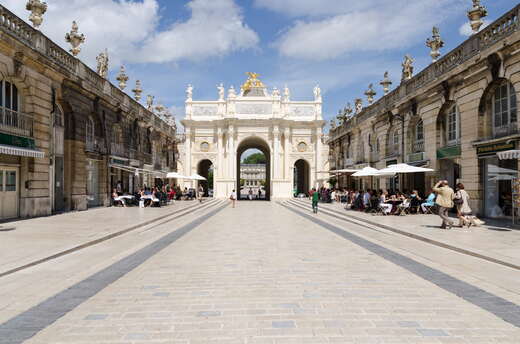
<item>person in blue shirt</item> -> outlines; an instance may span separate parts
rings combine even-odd
[[[426,214],[427,207],[432,207],[435,205],[435,201],[436,195],[431,189],[427,198],[426,201],[421,204],[421,208],[424,214],[425,212]]]

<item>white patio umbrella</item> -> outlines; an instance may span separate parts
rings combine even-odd
[[[201,176],[200,175],[195,173],[196,174],[191,175],[193,176],[188,177],[188,179],[197,180],[208,180],[205,177]]]
[[[166,178],[182,179],[186,179],[187,177],[182,175],[177,172],[169,172],[168,174],[167,172]]]
[[[349,173],[354,173],[359,171],[361,170],[355,169],[342,169],[338,170],[332,170],[328,172],[334,174]]]
[[[406,164],[407,163],[402,163],[398,164],[390,165],[389,166],[379,171],[382,174],[388,174],[413,173],[428,172],[432,172],[435,170],[428,168],[418,167]]]
[[[368,177],[381,176],[380,170],[370,167],[366,167],[352,174],[352,176],[357,177]]]

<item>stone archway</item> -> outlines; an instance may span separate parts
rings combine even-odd
[[[266,159],[265,170],[265,200],[270,200],[271,194],[271,151],[267,142],[262,139],[263,138],[253,136],[245,139],[240,143],[237,149],[236,159],[237,172],[236,174],[237,178],[235,183],[236,187],[236,191],[239,198],[240,198],[241,182],[240,184],[241,176],[241,157],[244,152],[249,149],[257,149],[261,151],[264,155]]]
[[[212,161],[208,159],[204,159],[199,162],[197,168],[197,173],[203,177],[207,179],[197,182],[204,187],[204,197],[213,197],[214,185],[214,166]]]
[[[294,190],[297,195],[302,193],[307,194],[310,189],[310,165],[307,161],[303,159],[298,159],[294,164]]]

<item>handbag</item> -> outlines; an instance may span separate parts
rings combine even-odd
[[[455,205],[462,205],[464,202],[462,198],[455,198],[453,201]]]

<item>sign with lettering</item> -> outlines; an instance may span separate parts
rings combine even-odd
[[[35,143],[34,139],[30,138],[0,133],[0,144],[18,147],[24,148],[35,149]]]
[[[477,154],[480,155],[489,155],[494,154],[497,152],[504,151],[512,149],[515,149],[515,142],[499,142],[501,143],[496,143],[477,147]]]

